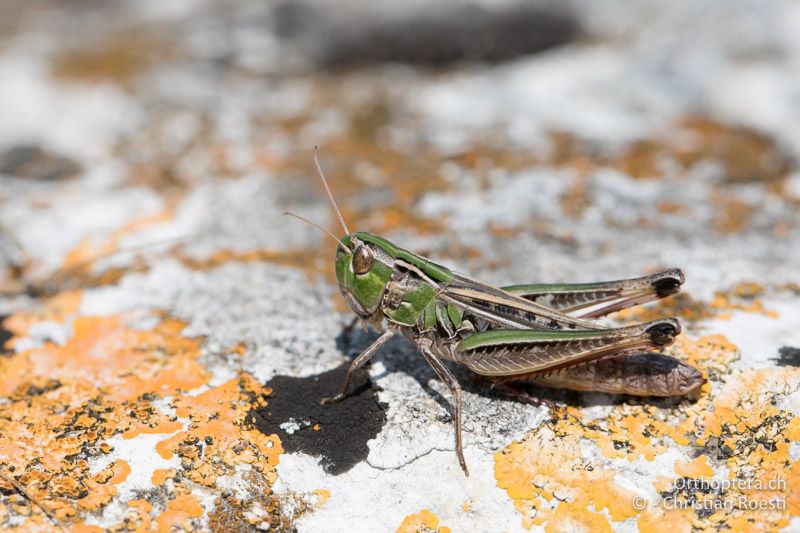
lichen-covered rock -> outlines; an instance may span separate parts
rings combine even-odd
[[[469,8],[448,0],[431,12],[423,4],[362,1],[295,3],[74,3],[45,2],[42,9],[10,0],[0,20],[0,410],[0,528],[21,531],[520,531],[794,530],[800,527],[800,276],[800,140],[798,10],[792,2],[660,2],[546,3],[484,2]],[[463,368],[453,368],[464,389],[464,440],[471,477],[464,477],[454,454],[451,395],[410,343],[397,337],[384,346],[368,368],[356,376],[354,395],[327,409],[318,400],[336,392],[349,359],[375,340],[375,333],[347,327],[352,315],[335,288],[332,239],[282,213],[290,210],[341,233],[313,165],[312,146],[316,145],[348,227],[367,230],[495,284],[611,280],[677,265],[687,274],[682,293],[653,305],[617,313],[609,323],[629,323],[676,315],[685,331],[666,352],[698,368],[708,382],[692,397],[654,400],[562,391],[532,390],[551,402],[534,407],[504,396]]]

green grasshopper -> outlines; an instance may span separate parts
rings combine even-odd
[[[352,362],[339,394],[322,400],[323,405],[343,399],[348,393],[353,373],[369,361],[388,340],[399,333],[414,343],[430,366],[452,392],[455,408],[455,449],[462,470],[469,475],[462,448],[462,412],[461,387],[444,361],[460,363],[479,375],[486,376],[513,393],[512,383],[531,382],[544,386],[643,396],[680,396],[696,390],[706,381],[698,370],[670,356],[650,352],[671,344],[682,329],[676,318],[670,318],[612,329],[597,321],[598,317],[678,293],[685,277],[677,268],[642,277],[598,283],[513,285],[499,288],[460,274],[371,233],[348,231],[314,151],[314,159],[321,179],[346,235],[340,239],[324,228],[294,213],[286,213],[323,230],[337,240],[335,271],[341,293],[358,318],[384,332]]]

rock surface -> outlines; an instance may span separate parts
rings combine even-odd
[[[800,274],[800,19],[800,8],[792,1],[566,2],[562,3],[444,2],[432,14],[423,2],[114,2],[10,2],[0,23],[0,428],[0,527],[16,530],[413,531],[588,531],[795,530],[800,528]],[[341,233],[313,169],[312,147],[316,145],[348,226],[378,233],[398,244],[492,283],[591,281],[629,277],[675,265],[688,277],[682,295],[612,317],[613,324],[677,315],[685,331],[667,352],[698,367],[709,381],[693,399],[641,400],[596,393],[536,391],[556,405],[532,407],[503,396],[462,368],[455,371],[464,388],[466,479],[454,455],[451,395],[408,342],[394,338],[379,352],[347,402],[322,410],[317,400],[335,392],[347,362],[375,339],[375,332],[346,329],[352,315],[337,292],[332,263],[334,243],[320,232],[281,214],[291,210]]]

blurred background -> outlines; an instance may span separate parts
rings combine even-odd
[[[800,122],[800,6],[790,1],[540,1],[488,0],[473,2],[293,1],[57,2],[4,0],[0,20],[0,247],[6,279],[42,279],[66,269],[73,275],[93,258],[129,263],[108,253],[184,237],[177,248],[187,265],[249,256],[328,273],[333,245],[312,229],[280,215],[285,209],[299,212],[339,232],[313,169],[312,147],[318,144],[325,169],[351,228],[371,230],[496,281],[536,281],[626,276],[665,265],[680,265],[689,272],[689,288],[706,293],[747,280],[776,285],[796,281],[798,223]]]

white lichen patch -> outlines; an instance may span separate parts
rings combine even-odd
[[[303,493],[324,488],[332,493],[322,507],[300,519],[297,524],[301,531],[347,531],[354,523],[369,524],[399,524],[405,516],[424,508],[430,509],[443,518],[453,530],[468,530],[479,520],[500,530],[513,531],[518,530],[518,521],[510,519],[513,512],[512,504],[494,484],[493,463],[484,453],[468,447],[464,454],[472,469],[470,477],[465,479],[451,450],[434,450],[400,469],[379,470],[363,462],[342,475],[332,476],[326,475],[315,459],[303,454],[284,454],[279,465],[276,490],[289,489]],[[468,513],[462,509],[461,502],[469,499],[472,503]]]

